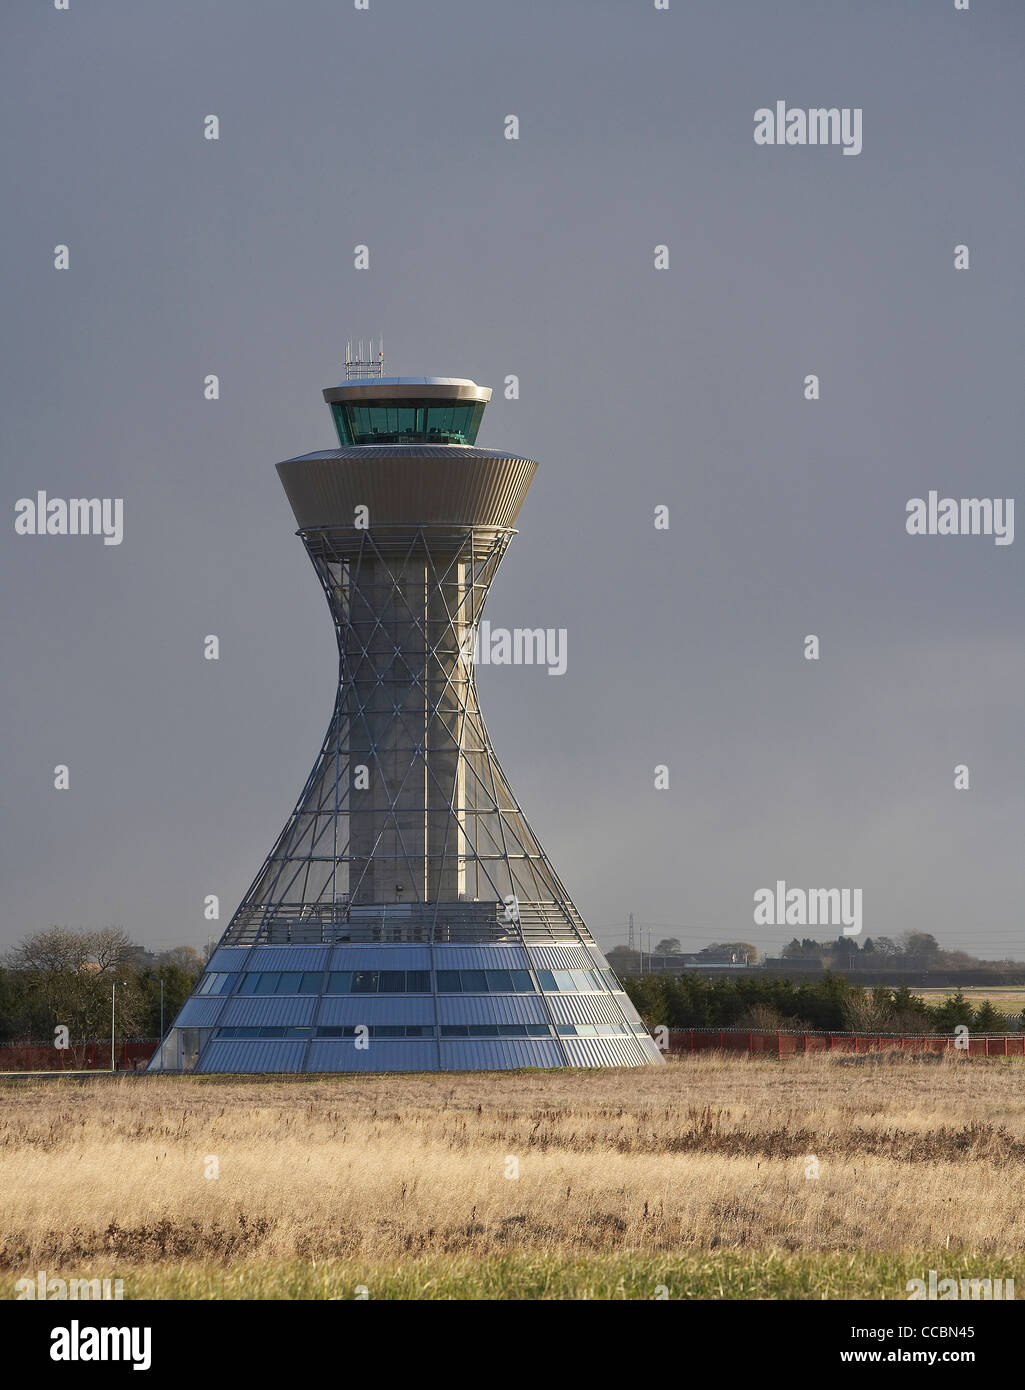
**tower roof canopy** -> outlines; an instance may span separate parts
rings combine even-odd
[[[468,387],[482,399],[489,400],[491,395],[491,388],[481,387],[469,379],[432,376],[421,377],[373,377],[348,379],[337,387],[324,389],[325,399],[332,399],[339,391],[347,394],[365,392],[368,388],[375,389],[385,387],[414,388],[414,394],[417,388],[424,386]]]

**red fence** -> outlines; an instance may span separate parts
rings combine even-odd
[[[786,1033],[728,1029],[724,1030],[669,1030],[669,1051],[673,1053],[715,1050],[782,1056],[815,1052],[864,1053],[897,1050],[911,1052],[960,1052],[973,1056],[1025,1056],[1025,1034],[965,1035],[959,1049],[953,1036],[824,1033]]]
[[[111,1070],[111,1046],[108,1040],[73,1044],[60,1051],[51,1044],[36,1042],[0,1046],[0,1072],[41,1071]],[[158,1046],[157,1038],[117,1042],[115,1049],[116,1070],[128,1071],[137,1070],[146,1064]]]
[[[821,1033],[790,1033],[727,1029],[723,1030],[669,1030],[668,1039],[670,1053],[717,1051],[785,1056],[822,1052],[855,1054],[897,1050],[909,1052],[962,1052],[972,1056],[1025,1056],[1025,1034],[967,1035],[967,1048],[956,1048],[954,1036]],[[0,1072],[80,1070],[110,1071],[111,1056],[109,1040],[69,1045],[63,1052],[44,1042],[0,1046]],[[118,1042],[115,1053],[117,1070],[138,1070],[145,1066],[158,1046],[157,1038]]]

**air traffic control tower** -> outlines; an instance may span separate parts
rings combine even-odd
[[[583,922],[521,810],[491,744],[478,704],[472,651],[483,605],[538,464],[528,459],[475,445],[490,390],[459,378],[385,378],[382,364],[348,361],[346,382],[323,392],[337,428],[339,448],[290,458],[276,467],[327,599],[339,647],[340,671],[333,716],[316,763],[287,823],[149,1068],[219,1073],[399,1071],[658,1065],[662,1056]]]

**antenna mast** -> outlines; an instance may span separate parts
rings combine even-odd
[[[345,380],[384,378],[384,368],[383,336],[379,338],[378,352],[375,360],[373,352],[373,342],[372,337],[367,340],[366,356],[364,359],[364,344],[362,338],[358,339],[355,358],[353,355],[352,339],[347,341],[345,360]]]

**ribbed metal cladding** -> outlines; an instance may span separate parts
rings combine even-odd
[[[241,970],[250,951],[250,947],[219,947],[213,954],[206,967],[207,972],[232,972]]]
[[[207,1044],[196,1068],[197,1072],[226,1072],[249,1073],[298,1072],[302,1067],[304,1054],[308,1044],[303,1041],[214,1041]]]
[[[546,997],[556,1023],[622,1024],[623,1012],[611,995],[583,994],[550,994]]]
[[[366,1050],[355,1049],[354,1041],[314,1041],[310,1046],[306,1069],[310,1072],[355,1072],[438,1071],[438,1051],[436,1041],[418,1040],[372,1040]]]
[[[353,526],[355,507],[366,506],[369,510],[369,526],[449,524],[501,528],[513,527],[538,466],[535,461],[464,446],[424,447],[398,445],[357,447],[287,460],[276,466],[300,529]]]
[[[547,1024],[549,1020],[542,999],[533,995],[471,996],[466,995],[438,996],[438,1015],[440,1023],[446,1025],[475,1024]]]
[[[435,1018],[433,997],[423,996],[397,996],[362,995],[358,996],[325,996],[321,1001],[316,1021],[318,1026],[392,1025],[405,1024],[433,1026]]]
[[[211,1027],[217,1022],[219,1014],[227,1001],[223,997],[205,998],[193,998],[186,1001],[176,1021],[178,1027]]]
[[[336,947],[332,954],[329,969],[333,971],[390,970],[429,970],[431,966],[431,954],[429,948],[409,947],[398,945],[353,946]]]
[[[434,953],[436,969],[441,970],[472,969],[525,969],[529,967],[525,951],[517,946],[474,947],[437,946]]]
[[[239,997],[231,999],[219,1021],[221,1027],[262,1025],[277,1026],[305,1026],[312,1022],[317,1001],[314,996],[300,997]]]
[[[568,947],[540,945],[530,947],[530,956],[536,967],[552,970],[585,969],[594,968],[598,963],[587,950],[579,947]],[[608,967],[602,962],[604,969]]]
[[[442,1070],[491,1070],[530,1067],[557,1067],[565,1064],[559,1045],[556,1041],[534,1040],[457,1039],[441,1041]]]
[[[638,1043],[632,1039],[624,1037],[580,1038],[565,1037],[564,1041],[571,1065],[582,1067],[635,1066],[642,1060]]]
[[[253,948],[251,956],[246,964],[246,972],[293,972],[316,971],[325,969],[329,951],[327,947],[294,946],[290,947],[258,947]]]

